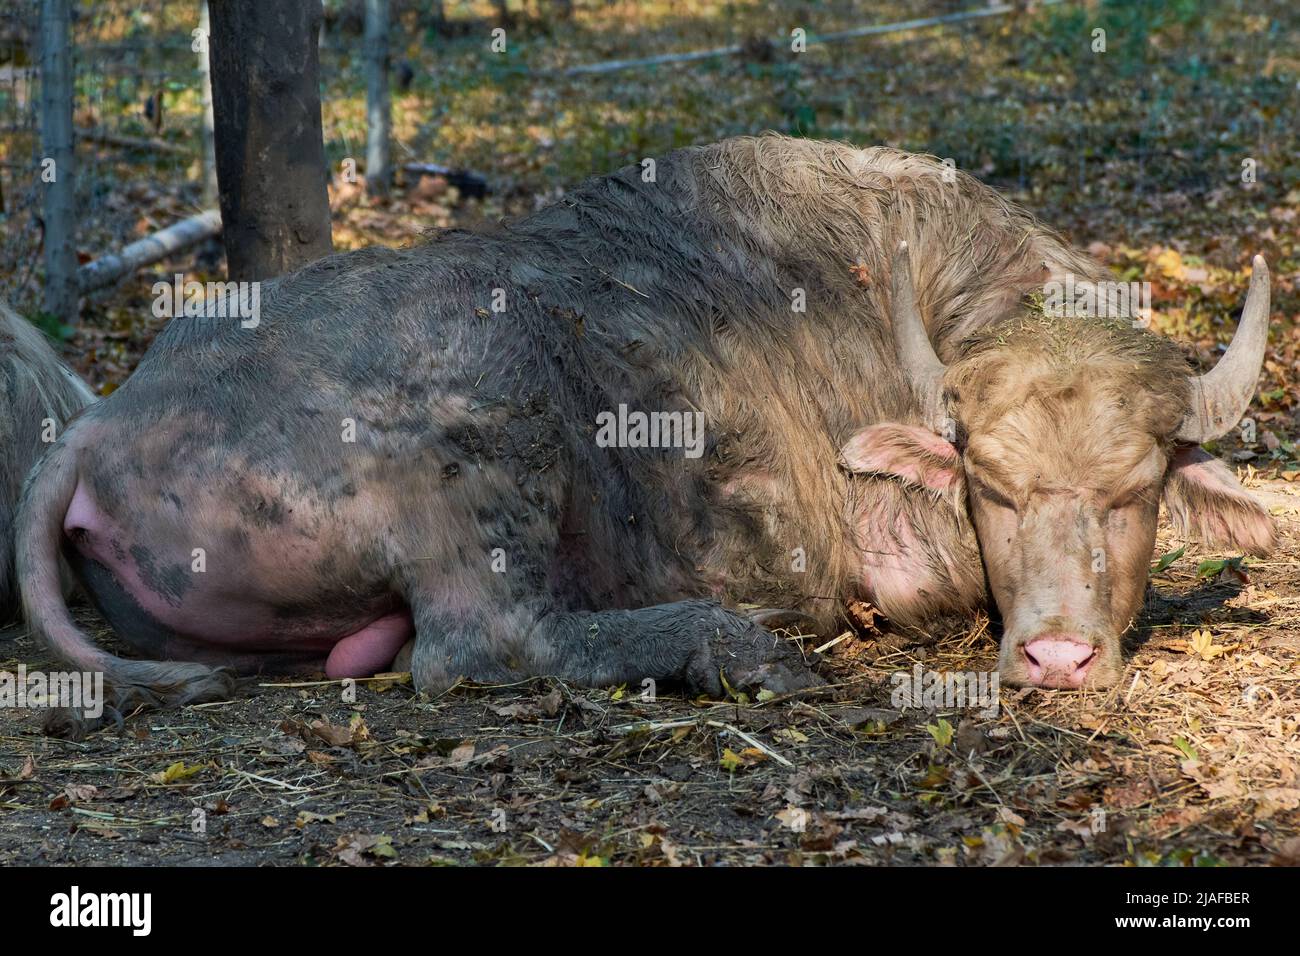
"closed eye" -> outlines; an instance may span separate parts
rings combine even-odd
[[[1016,511],[1016,506],[1008,497],[977,478],[970,478],[978,494],[984,499],[994,505]]]

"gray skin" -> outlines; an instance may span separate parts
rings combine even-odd
[[[14,555],[14,522],[24,481],[34,463],[50,446],[73,416],[96,399],[94,395],[69,367],[61,362],[43,334],[32,325],[0,302],[0,624],[7,624],[18,616],[20,605]],[[71,576],[64,575],[65,595],[71,588]]]
[[[951,362],[971,335],[1019,313],[1020,298],[1050,275],[1099,275],[1099,267],[984,186],[923,156],[766,136],[680,150],[658,159],[653,183],[635,167],[592,180],[535,216],[485,233],[446,232],[408,250],[371,249],[330,257],[263,287],[260,324],[248,330],[237,319],[177,318],[158,338],[130,381],[75,422],[31,477],[20,516],[18,562],[28,619],[56,653],[77,667],[104,671],[119,706],[204,700],[229,692],[230,673],[323,666],[335,677],[383,671],[408,638],[415,686],[435,692],[461,677],[497,682],[547,674],[594,686],[663,678],[715,695],[730,685],[795,688],[811,681],[796,653],[737,609],[741,602],[801,613],[821,628],[836,622],[846,598],[868,597],[899,619],[918,623],[975,607],[986,598],[980,556],[962,502],[898,480],[883,468],[853,479],[839,465],[839,450],[865,427],[889,421],[920,428],[927,419],[893,343],[889,273],[899,239],[910,242],[917,303],[940,359]],[[705,444],[699,458],[673,448],[600,447],[597,417],[623,405],[634,411],[703,413]],[[72,621],[51,577],[62,552],[118,634],[151,660],[120,660],[95,647]],[[882,544],[902,521],[920,538],[895,551],[909,585],[878,567]]]

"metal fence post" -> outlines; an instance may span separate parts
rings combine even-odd
[[[202,204],[205,209],[216,207],[218,200],[218,184],[215,157],[215,140],[209,56],[211,30],[207,0],[200,0],[200,14],[199,29],[202,35],[202,48],[198,56],[201,90],[201,103],[203,114],[201,119],[202,181]]]
[[[41,135],[43,156],[39,176],[44,187],[44,249],[46,268],[45,311],[68,325],[76,321],[78,308],[73,110],[73,72],[71,54],[71,0],[43,0],[40,25],[41,47]]]
[[[390,94],[389,89],[388,0],[366,0],[364,33],[367,78],[367,138],[366,191],[372,195],[387,195],[390,176],[389,145],[391,122]]]

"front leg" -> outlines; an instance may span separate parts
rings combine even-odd
[[[549,611],[537,603],[474,613],[452,612],[434,602],[413,601],[417,634],[410,659],[416,689],[437,693],[462,676],[481,682],[510,682],[536,676],[554,676],[586,686],[638,684],[645,679],[680,683],[690,692],[722,697],[724,677],[733,689],[764,687],[779,694],[819,683],[792,644],[712,601],[688,600],[638,609],[594,612]]]
[[[718,697],[723,693],[723,674],[733,688],[767,685],[772,690],[794,689],[816,682],[794,646],[711,600],[688,600],[624,610],[574,610],[551,597],[559,547],[559,519],[570,496],[563,468],[516,473],[487,462],[445,490],[443,506],[429,512],[425,527],[413,526],[408,562],[395,575],[413,615],[416,634],[410,658],[416,688],[436,693],[462,677],[481,682],[501,683],[552,675],[584,685],[638,684],[645,679],[681,682],[688,690]],[[630,537],[623,552],[629,561],[647,563],[650,544]],[[672,596],[681,591],[665,583],[644,590]],[[529,441],[545,444],[529,431]]]

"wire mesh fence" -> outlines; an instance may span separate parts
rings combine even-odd
[[[40,246],[40,220],[37,214],[38,180],[33,174],[40,157],[36,99],[39,9],[35,3],[20,3],[9,0],[0,4],[0,296],[11,300],[21,298],[15,292],[31,283]]]
[[[1261,64],[1256,81],[1230,86],[1215,78],[1214,36],[1196,34],[1200,3],[1064,2],[1035,14],[1048,24],[1031,42],[1072,51],[1070,82],[1042,73],[1017,35],[1020,14],[945,24],[940,32],[910,32],[898,41],[856,40],[794,58],[777,48],[802,23],[810,37],[910,17],[946,17],[978,2],[792,4],[763,1],[702,5],[718,15],[692,20],[700,4],[685,4],[669,42],[653,25],[672,17],[672,4],[651,4],[607,28],[602,18],[626,0],[389,0],[394,90],[393,163],[458,160],[492,172],[502,187],[539,196],[574,175],[607,169],[689,142],[770,128],[801,135],[888,143],[933,151],[999,184],[1023,191],[1043,179],[1070,180],[1081,193],[1103,176],[1132,179],[1124,187],[1138,194],[1174,183],[1196,193],[1287,141],[1297,91],[1269,76],[1288,62],[1274,27],[1246,31],[1231,52]],[[62,0],[70,9],[72,120],[75,136],[76,257],[81,264],[213,205],[203,142],[203,54],[195,49],[202,0]],[[30,316],[44,306],[45,184],[42,180],[40,30],[43,0],[0,0],[0,295]],[[364,0],[325,0],[320,55],[327,158],[334,170],[348,156],[365,169],[366,112],[350,105],[364,98]],[[1224,0],[1243,18],[1285,24],[1284,0]],[[909,90],[898,81],[914,43],[943,59],[944,69],[923,71]],[[1186,21],[1185,35],[1207,51],[1158,49],[1147,36]],[[991,48],[1004,49],[1015,89],[976,72]],[[510,24],[511,48],[501,57],[489,51],[488,27]],[[592,62],[683,59],[615,72]],[[1093,29],[1107,24],[1110,50],[1096,56]],[[689,61],[690,51],[726,46],[731,55]],[[743,93],[707,106],[713,83]],[[1172,59],[1165,80],[1153,79],[1152,59]],[[674,82],[686,71],[704,78],[696,86]],[[960,111],[941,108],[960,90]]]
[[[71,114],[75,144],[73,168],[76,255],[79,260],[122,245],[138,235],[143,222],[151,226],[199,210],[204,182],[200,132],[184,100],[201,96],[200,60],[192,49],[191,31],[198,26],[200,4],[195,0],[80,0],[70,4]],[[0,250],[0,294],[28,313],[40,307],[41,250],[50,228],[42,199],[51,176],[41,139],[40,0],[6,0],[0,13],[0,110],[5,132],[0,159],[6,194]],[[168,115],[179,105],[180,121]]]
[[[53,8],[66,7],[71,75],[71,112],[76,160],[66,172],[74,183],[75,255],[80,263],[214,205],[216,180],[204,144],[205,49],[198,34],[206,32],[206,9],[200,0],[0,0],[0,296],[30,315],[42,309],[43,248],[50,224],[44,202],[51,175],[41,134],[42,18]],[[359,0],[325,0],[321,51],[324,94],[356,51],[362,8]],[[391,6],[436,28],[458,4],[396,2]]]

